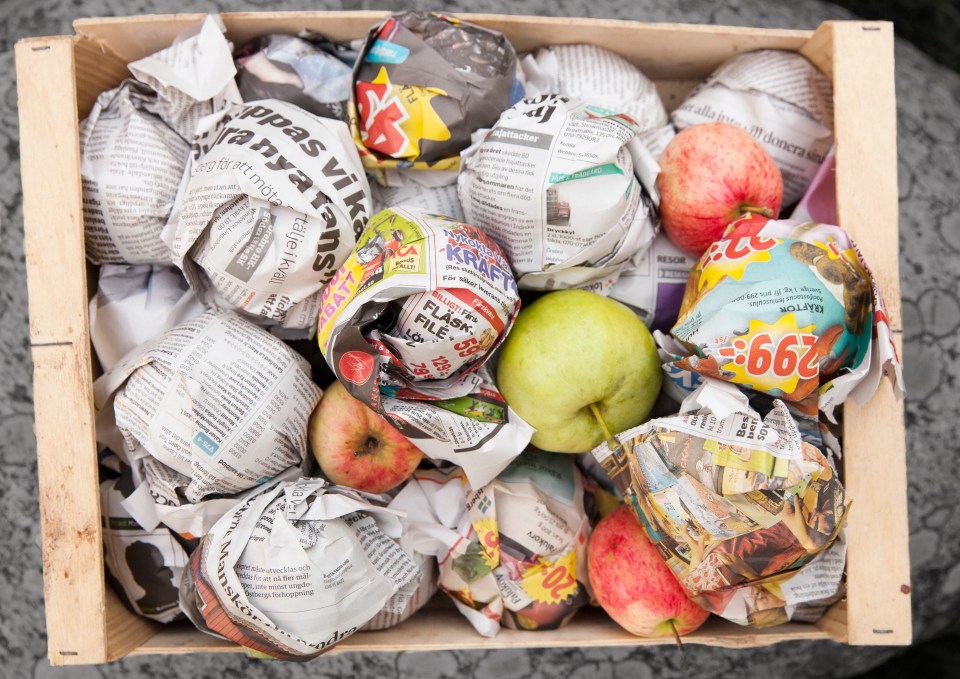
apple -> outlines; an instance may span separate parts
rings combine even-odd
[[[714,242],[720,239],[727,225],[747,213],[757,213],[773,219],[777,217],[783,200],[784,188],[781,174],[772,158],[750,134],[730,123],[718,122],[694,125],[683,130],[670,141],[659,160],[660,172],[656,182],[660,195],[660,210],[663,227],[670,240],[681,249],[699,257]]]
[[[352,396],[338,380],[328,388],[308,421],[308,431],[311,450],[325,476],[333,483],[375,494],[383,493],[401,484],[413,474],[423,457],[423,453],[383,417]]]
[[[536,429],[530,444],[544,451],[576,453],[589,451],[612,435],[640,424],[646,419],[659,393],[661,382],[661,366],[654,340],[641,320],[623,304],[591,292],[579,290],[563,290],[546,294],[521,310],[502,348],[497,369],[497,384],[507,402],[518,415]]]
[[[595,598],[612,619],[632,634],[644,637],[658,637],[688,634],[702,625],[709,616],[708,612],[688,598],[678,581],[648,538],[642,527],[627,505],[623,505],[598,523],[592,534],[588,547],[588,574]]]

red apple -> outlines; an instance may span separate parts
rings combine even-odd
[[[399,485],[411,476],[422,459],[424,454],[383,417],[352,396],[340,382],[335,382],[325,392],[319,404],[312,414],[308,426],[310,447],[325,476],[333,483],[372,493],[383,493]]]
[[[588,573],[595,597],[605,611],[619,624],[634,635],[645,637],[673,636],[675,630],[678,635],[690,633],[702,625],[709,615],[707,611],[689,599],[627,505],[623,505],[596,524],[588,548]]]
[[[754,212],[772,218],[778,217],[784,191],[781,173],[768,153],[747,132],[730,123],[717,122],[695,125],[685,129],[672,139],[659,159],[661,170],[656,183],[661,197],[660,212],[665,232],[674,244],[691,254],[699,256],[714,242],[720,239],[728,224],[747,213]]]

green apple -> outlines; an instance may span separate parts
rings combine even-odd
[[[662,376],[656,345],[645,325],[624,305],[594,293],[578,290],[565,290],[548,293],[521,311],[502,348],[498,368],[498,385],[506,401],[520,417],[538,430],[530,443],[543,450],[574,453],[590,451],[613,434],[624,431],[645,421],[659,393]]]

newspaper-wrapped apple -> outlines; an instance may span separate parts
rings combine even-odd
[[[297,480],[271,482],[247,495],[211,529],[191,558],[180,589],[180,606],[201,631],[226,638],[253,652],[286,660],[306,660],[324,653],[359,629],[383,609],[402,611],[421,572],[396,542],[403,529],[395,512],[373,505],[354,491],[329,485],[322,479],[301,478]]]
[[[278,339],[233,313],[211,310],[172,329],[129,355],[94,383],[94,395],[101,417],[112,414],[128,455],[139,459],[141,449],[156,461],[144,469],[151,495],[165,505],[195,503],[214,495],[229,495],[244,491],[301,462],[307,450],[307,422],[322,393],[311,381],[307,362]],[[98,424],[98,436],[109,429]]]
[[[689,95],[670,115],[674,124],[680,130],[696,124],[721,120],[739,125],[757,139],[774,160],[781,172],[784,184],[784,205],[790,205],[800,199],[833,144],[833,92],[830,80],[798,52],[778,50],[761,50],[736,56],[722,65]]]
[[[135,484],[129,467],[121,464],[119,477],[106,480],[100,484],[101,508],[104,530],[104,561],[108,574],[116,584],[118,592],[134,612],[162,623],[170,622],[182,618],[178,603],[178,591],[188,556],[184,549],[167,528],[162,526],[147,528],[134,519],[124,506],[124,502],[135,492]]]
[[[644,254],[656,234],[652,203],[644,187],[652,187],[658,166],[637,135],[638,127],[629,116],[554,94],[524,100],[503,113],[493,128],[480,141],[463,152],[457,188],[467,221],[490,234],[503,248],[522,288],[541,290],[581,287],[605,294],[628,262]]]
[[[310,336],[315,328],[322,289],[350,253],[367,220],[370,208],[369,187],[345,122],[316,116],[278,99],[238,105],[206,120],[206,126],[194,144],[196,158],[192,164],[175,218],[163,235],[173,254],[173,261],[183,270],[194,292],[205,304],[237,310],[251,320],[289,338]]]
[[[468,520],[458,522],[462,536],[440,560],[440,588],[450,595],[459,609],[482,636],[495,636],[501,624],[513,629],[542,630],[556,629],[566,624],[581,607],[589,603],[590,597],[587,586],[586,547],[589,534],[589,521],[585,512],[582,477],[572,457],[539,451],[531,448],[515,460],[493,481],[475,491],[463,483],[465,499],[461,512]]]
[[[270,34],[259,38],[247,44],[238,51],[235,57],[238,68],[237,83],[244,101],[276,99],[288,102],[319,116],[347,120],[347,106],[353,81],[351,67],[323,47],[330,43],[322,42],[318,45],[310,40],[290,35]]]
[[[171,264],[171,254],[160,234],[168,223],[189,153],[189,146],[200,118],[240,100],[233,81],[234,72],[231,50],[218,17],[210,16],[181,35],[173,46],[128,64],[135,79],[125,80],[119,87],[101,94],[81,126],[80,141],[86,256],[93,264],[114,263],[149,264]]]
[[[753,216],[736,221],[721,240],[710,246],[690,275],[679,318],[671,332],[692,355],[675,361],[676,367],[725,380],[799,404],[813,413],[820,407],[827,415],[863,382],[863,389],[853,394],[863,401],[873,393],[881,372],[888,364],[898,372],[900,367],[886,325],[883,302],[867,267],[849,236],[840,227],[784,220],[770,221]],[[871,372],[877,379],[864,379]]]
[[[594,453],[642,524],[648,536],[687,593],[700,606],[737,624],[765,627],[793,620],[815,621],[828,605],[843,595],[842,581],[845,551],[842,529],[846,514],[844,490],[831,463],[817,448],[802,441],[798,428],[781,400],[764,419],[749,407],[745,396],[730,384],[709,380],[680,407],[680,414],[653,420],[616,436],[617,448],[602,443]]]
[[[455,170],[459,167],[460,152],[470,144],[470,136],[475,130],[491,126],[503,110],[520,98],[522,89],[517,77],[517,59],[513,47],[503,34],[447,15],[421,11],[412,11],[391,16],[377,23],[369,32],[354,69],[354,87],[350,113],[352,130],[365,166],[384,184],[386,169]]]
[[[619,54],[593,44],[570,44],[541,47],[534,55],[529,55],[520,62],[525,75],[525,94],[526,98],[552,94],[560,94],[629,115],[637,124],[641,138],[656,158],[675,133],[653,81]]]
[[[127,81],[118,88],[101,94],[80,129],[81,175],[83,180],[85,244],[87,258],[94,264],[115,263],[143,263],[170,264],[170,254],[160,235],[170,216],[180,179],[189,156],[190,145],[156,114],[158,97],[149,88],[134,81]],[[129,158],[139,158],[145,146],[152,150],[132,173],[126,169]]]
[[[464,467],[474,484],[488,482],[527,445],[532,430],[509,409],[482,365],[505,337],[521,306],[518,291],[508,264],[498,245],[478,229],[453,219],[406,207],[381,211],[370,222],[353,252],[323,292],[317,339],[328,363],[351,394],[385,417],[429,457],[448,460]]]

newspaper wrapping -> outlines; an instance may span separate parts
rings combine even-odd
[[[190,483],[189,478],[151,456],[142,445],[133,450],[125,450],[117,454],[129,468],[132,486],[121,502],[122,507],[142,528],[152,531],[163,525],[186,541],[193,541],[203,537],[222,516],[236,505],[238,499],[237,495],[225,496],[215,495],[199,501],[189,502],[180,490]]]
[[[198,502],[212,495],[231,495],[248,489],[301,462],[307,448],[307,420],[321,397],[321,390],[310,381],[307,362],[279,340],[231,312],[209,310],[191,321],[175,327],[130,355],[94,383],[94,397],[102,412],[110,407],[125,447],[134,457],[140,445],[156,460],[144,465],[150,491],[158,504],[175,505]]]
[[[374,208],[373,214],[392,207],[410,207],[430,213],[441,215],[463,222],[465,219],[455,184],[438,187],[425,186],[415,181],[407,181],[397,186],[382,186],[378,184],[371,184],[371,190]]]
[[[674,364],[678,368],[725,380],[792,402],[812,415],[819,409],[834,423],[833,409],[851,395],[861,404],[873,395],[883,374],[888,374],[896,394],[901,395],[902,375],[879,288],[855,244],[840,227],[788,220],[770,221],[752,216],[735,221],[722,239],[711,245],[691,272],[679,318],[672,332],[689,354]]]
[[[97,291],[89,304],[89,319],[91,340],[103,371],[109,370],[126,354],[173,327],[202,314],[205,308],[190,291],[186,281],[178,270],[171,266],[112,264],[106,264],[100,267]]]
[[[551,94],[560,94],[623,113],[631,117],[639,128],[639,137],[657,159],[675,133],[653,82],[628,61],[616,53],[592,44],[572,44],[543,47],[520,61],[525,77],[525,94],[527,98]]]
[[[500,32],[436,13],[417,11],[393,15],[381,21],[370,29],[355,67],[353,97],[350,103],[350,125],[364,164],[380,183],[386,183],[386,169],[457,171],[460,151],[469,145],[472,131],[493,125],[502,111],[522,97],[522,86],[518,78],[517,58],[511,43]]]
[[[521,288],[539,290],[582,287],[605,295],[629,260],[642,257],[656,234],[653,206],[643,186],[652,188],[659,167],[637,136],[638,129],[630,117],[554,94],[525,100],[504,112],[482,141],[463,151],[458,186],[461,203],[468,222],[487,232],[503,247]]]
[[[160,235],[171,214],[189,154],[189,146],[200,118],[240,100],[233,81],[234,71],[230,45],[223,36],[223,27],[218,17],[209,16],[198,26],[179,38],[171,47],[128,65],[136,80],[126,79],[119,87],[101,94],[81,126],[80,138],[86,254],[93,264],[114,263],[171,264],[171,255]]]
[[[662,231],[655,237],[649,250],[641,257],[624,268],[610,291],[609,296],[629,306],[650,329],[668,331],[678,316],[690,271],[696,263],[696,259],[675,246]]]
[[[653,420],[618,435],[616,450],[604,442],[593,453],[615,483],[657,549],[689,596],[708,611],[739,624],[764,627],[796,619],[809,620],[840,595],[846,545],[840,538],[846,513],[843,489],[832,466],[820,451],[803,441],[782,400],[762,420],[735,386],[710,379],[681,405],[681,414]]]
[[[344,122],[315,116],[283,101],[267,100],[236,106],[205,120],[194,148],[195,156],[175,218],[162,234],[195,293],[205,303],[234,310],[288,338],[309,337],[315,329],[321,291],[351,251],[370,214],[369,186]]]
[[[130,467],[121,467],[121,477],[104,481],[100,484],[101,512],[104,534],[104,559],[108,573],[118,585],[118,591],[136,613],[163,623],[182,618],[178,603],[178,590],[188,557],[184,549],[166,528],[160,527],[147,528],[139,524],[124,508],[124,500],[135,490]]]
[[[754,136],[774,160],[781,172],[784,182],[784,205],[788,206],[800,199],[833,144],[833,96],[831,81],[799,53],[779,50],[762,50],[739,55],[725,63],[691,93],[671,114],[674,125],[680,130],[698,123],[722,121],[738,125]]]
[[[256,39],[240,49],[236,56],[238,88],[244,101],[267,99],[278,99],[295,105],[315,115],[347,121],[347,106],[353,81],[351,65],[338,58],[333,44],[323,39],[317,44],[306,38],[280,34],[270,34]]]
[[[323,479],[302,478],[291,481],[274,481],[251,492],[211,529],[191,558],[180,589],[180,605],[200,630],[234,641],[253,654],[288,660],[305,660],[316,657],[358,630],[390,601],[397,610],[406,606],[406,596],[396,596],[421,576],[416,565],[397,544],[402,525],[393,511],[373,505],[349,489],[328,485]]]
[[[587,576],[586,549],[590,528],[585,509],[582,477],[572,456],[543,452],[530,448],[516,459],[492,482],[473,491],[465,481],[461,483],[462,495],[456,509],[444,507],[441,515],[461,517],[457,526],[461,537],[440,559],[440,586],[482,636],[496,636],[501,624],[513,629],[542,630],[557,629],[571,620],[576,611],[590,601]]]
[[[533,431],[506,404],[483,365],[505,337],[519,310],[520,300],[509,266],[498,246],[479,230],[457,221],[408,208],[393,208],[374,215],[352,254],[324,291],[317,339],[328,364],[350,393],[387,419],[429,457],[463,466],[472,484],[481,485],[492,479],[526,446]]]

